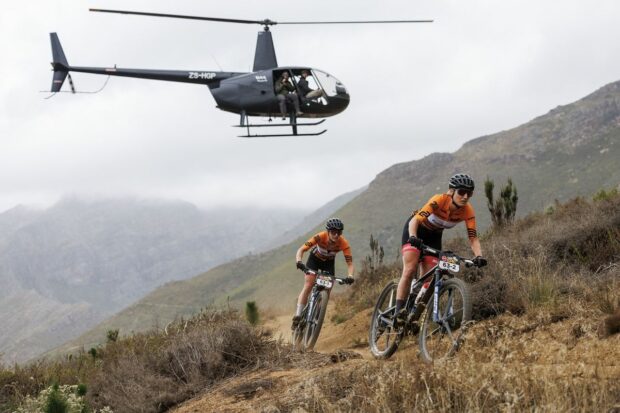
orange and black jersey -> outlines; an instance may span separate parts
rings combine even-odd
[[[332,242],[329,238],[328,231],[322,231],[309,239],[303,246],[303,251],[307,251],[311,249],[311,252],[314,256],[323,261],[330,260],[334,260],[335,256],[338,252],[342,251],[346,262],[351,264],[352,258],[350,246],[347,240],[341,235],[336,242]]]
[[[450,211],[450,206],[453,202],[450,194],[437,194],[426,203],[422,209],[414,211],[412,216],[419,221],[420,225],[431,231],[442,231],[453,227],[461,221],[465,221],[467,229],[468,237],[472,239],[477,237],[475,214],[473,207],[469,203],[462,207],[458,208],[454,211]]]

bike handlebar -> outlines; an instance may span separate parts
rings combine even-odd
[[[338,277],[326,271],[320,270],[316,271],[309,269],[307,267],[303,269],[299,269],[305,274],[319,276],[317,275],[328,276],[332,278],[336,281],[337,281],[339,285],[347,284],[351,284],[350,279],[352,279],[352,277]]]
[[[437,257],[439,257],[442,251],[432,248],[422,243],[421,250],[423,254],[431,255]],[[460,261],[464,263],[466,267],[469,267],[476,266],[475,262],[473,260],[464,258],[452,252],[450,253],[454,256]]]

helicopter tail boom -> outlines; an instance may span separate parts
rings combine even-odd
[[[59,92],[69,72],[69,65],[56,32],[50,34],[53,60],[52,65],[54,71],[51,88],[51,92]]]

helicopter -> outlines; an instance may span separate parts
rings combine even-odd
[[[200,70],[193,71],[132,69],[114,67],[93,67],[71,66],[68,62],[57,33],[50,33],[53,60],[51,64],[53,69],[51,93],[59,93],[68,76],[71,93],[76,93],[74,85],[69,72],[74,72],[180,82],[204,85],[208,86],[218,109],[240,115],[239,123],[236,127],[245,128],[244,138],[298,136],[316,136],[325,133],[326,129],[318,132],[300,133],[298,128],[320,125],[328,118],[344,111],[349,105],[350,95],[343,83],[327,72],[307,66],[278,66],[273,40],[270,29],[273,25],[347,24],[430,23],[434,20],[327,21],[313,21],[279,22],[268,19],[258,20],[249,20],[105,9],[91,9],[92,12],[197,20],[243,24],[257,24],[263,26],[263,30],[258,33],[252,72],[231,72]],[[283,106],[276,90],[276,81],[287,74],[294,89],[293,93],[287,94]],[[317,92],[311,95],[302,93],[299,83],[303,75],[304,80],[310,79]],[[290,127],[292,133],[255,133],[255,128]],[[269,124],[250,124],[250,117],[265,117],[269,119]],[[285,120],[288,114],[289,123],[272,123],[272,118],[280,116]],[[300,123],[299,118],[311,119]]]

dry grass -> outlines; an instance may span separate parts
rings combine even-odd
[[[271,338],[260,329],[252,327],[234,311],[206,311],[189,320],[182,320],[169,326],[163,331],[154,331],[108,342],[105,346],[98,348],[95,356],[85,352],[67,357],[59,361],[42,361],[26,366],[0,369],[0,411],[11,411],[21,403],[27,394],[34,395],[53,382],[65,384],[87,383],[88,392],[86,396],[90,406],[97,409],[108,405],[116,412],[161,412],[191,397],[222,379],[253,369],[291,361],[290,350]]]
[[[235,312],[216,312],[203,313],[187,321],[182,321],[168,327],[167,331],[136,335],[116,343],[109,343],[103,352],[101,368],[91,380],[88,399],[93,407],[110,406],[116,411],[129,412],[161,412],[189,398],[220,380],[250,369],[266,365],[280,359],[278,352],[279,345],[258,329],[252,327]]]
[[[504,412],[533,411],[547,412],[592,411],[607,411],[619,402],[620,382],[587,375],[587,371],[577,368],[570,375],[563,369],[548,368],[535,370],[528,364],[515,363],[511,365],[494,362],[482,364],[474,360],[461,360],[457,363],[448,363],[431,367],[413,362],[387,363],[367,363],[355,369],[342,367],[324,376],[317,376],[290,391],[298,396],[275,403],[282,413],[301,407],[310,412],[400,412],[405,411],[428,412],[477,411]]]

